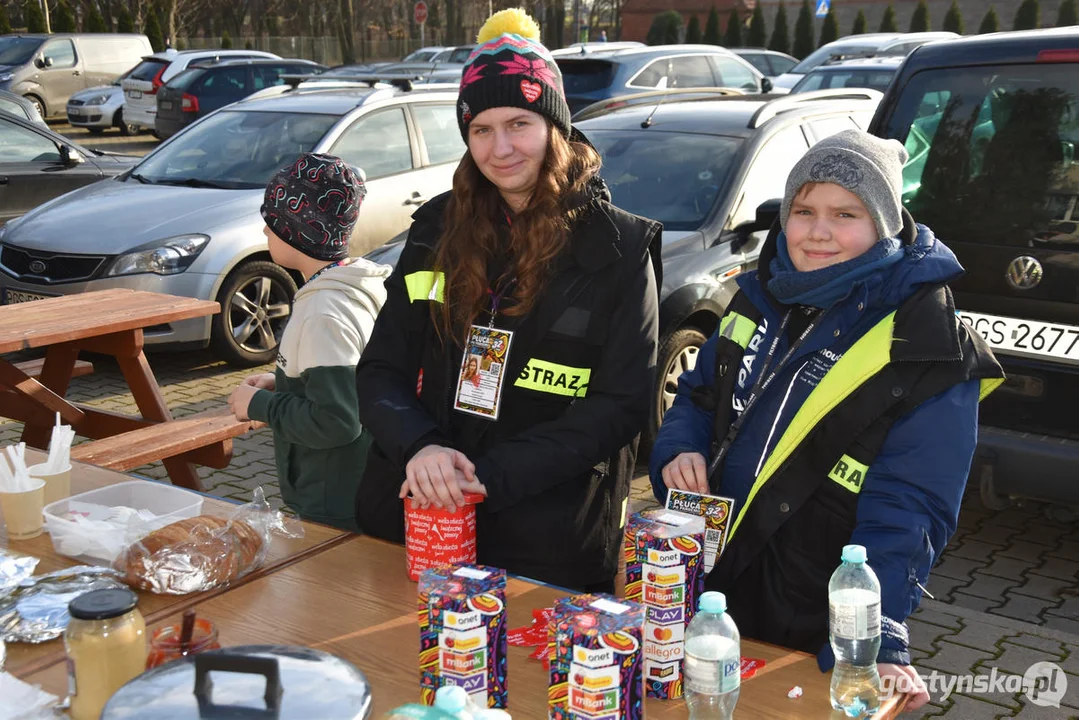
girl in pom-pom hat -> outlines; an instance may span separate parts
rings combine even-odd
[[[387,282],[388,298],[357,370],[360,416],[376,439],[358,497],[358,518],[367,533],[400,541],[403,537],[402,498],[410,495],[419,504],[452,509],[462,505],[466,491],[486,496],[478,508],[478,561],[569,588],[612,590],[638,434],[646,420],[656,361],[659,225],[615,208],[599,175],[600,156],[571,125],[559,68],[539,39],[537,23],[520,9],[497,12],[484,25],[462,75],[456,115],[468,149],[455,173],[452,190],[419,209],[395,271]],[[479,383],[465,376],[472,355],[484,356]]]

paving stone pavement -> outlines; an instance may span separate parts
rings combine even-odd
[[[970,488],[963,502],[958,528],[928,582],[929,593],[910,620],[912,656],[923,677],[936,683],[930,704],[906,717],[941,717],[957,720],[1013,718],[1079,718],[1079,524],[1071,514],[1036,503],[1027,503],[994,513],[982,507],[976,488]],[[235,370],[213,359],[207,352],[177,354],[151,353],[150,362],[175,417],[225,405],[229,392],[249,374],[271,369]],[[281,503],[274,467],[272,433],[266,428],[235,440],[233,463],[224,470],[199,469],[206,491],[222,497],[246,501],[255,485],[262,485],[273,502]],[[95,373],[72,381],[68,398],[103,408],[133,413],[134,402],[113,360],[91,354]],[[1035,696],[1044,703],[1056,697],[1060,706],[1039,706],[1018,689],[1018,678],[1035,662],[1052,662],[1060,668],[1056,685]],[[655,503],[643,467],[631,490],[631,510],[640,510]],[[0,445],[17,440],[21,425],[0,419]],[[163,467],[158,463],[134,471],[152,478],[166,479]],[[981,675],[997,684],[981,693],[972,677]]]

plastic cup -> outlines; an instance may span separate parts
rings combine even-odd
[[[44,501],[46,506],[56,501],[66,499],[70,496],[70,485],[71,467],[69,463],[62,471],[50,474],[45,472],[46,462],[28,467],[30,477],[45,480]]]
[[[0,491],[0,506],[6,525],[6,529],[9,540],[24,540],[33,538],[41,535],[43,528],[43,514],[45,481],[33,477],[31,481],[32,488],[26,491],[18,492],[8,492]]]

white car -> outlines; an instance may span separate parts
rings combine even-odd
[[[156,92],[173,77],[194,64],[211,64],[223,59],[251,59],[258,58],[279,59],[277,54],[254,50],[229,50],[221,49],[178,51],[172,49],[147,56],[120,82],[124,95],[124,118],[126,123],[135,128],[144,128],[154,132],[156,115]]]
[[[86,129],[93,134],[100,134],[110,127],[116,127],[123,136],[136,134],[137,129],[126,122],[123,115],[124,101],[124,92],[121,86],[122,77],[110,85],[98,86],[77,92],[69,98],[66,111],[69,124]]]

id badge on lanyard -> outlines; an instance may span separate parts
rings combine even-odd
[[[498,420],[509,350],[514,332],[489,326],[472,325],[462,358],[454,404],[454,409],[493,420]]]

